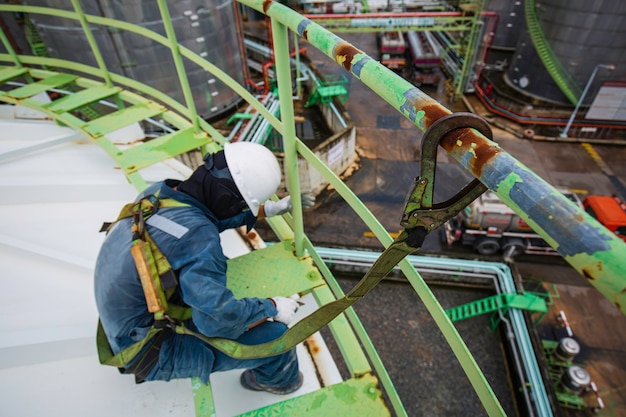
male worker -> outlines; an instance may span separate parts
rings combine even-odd
[[[183,324],[191,330],[206,336],[232,339],[247,345],[267,342],[282,336],[299,306],[293,299],[284,297],[236,299],[226,285],[227,260],[221,248],[219,234],[223,230],[245,225],[250,229],[259,217],[282,214],[291,209],[289,196],[277,202],[267,200],[278,188],[281,176],[278,163],[272,152],[259,144],[247,143],[227,143],[223,151],[205,156],[205,162],[185,181],[167,180],[150,185],[137,199],[154,194],[158,199],[179,202],[180,207],[162,207],[146,221],[146,227],[151,237],[170,264],[178,282],[171,300],[180,305],[191,307],[192,317]],[[206,384],[212,372],[243,368],[247,369],[241,376],[241,384],[248,389],[286,395],[300,388],[304,380],[298,366],[295,348],[284,354],[265,358],[241,360],[233,359],[195,336],[178,334],[169,328],[151,339],[121,372],[135,374],[137,382],[198,376]],[[100,251],[95,268],[95,296],[102,326],[112,352],[116,354],[133,344],[144,339],[156,320],[149,311],[136,266],[130,251],[132,239],[131,218],[122,218],[110,229]]]

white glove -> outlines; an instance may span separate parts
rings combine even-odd
[[[292,210],[290,196],[287,196],[276,202],[269,200],[264,204],[264,212],[266,217],[270,217],[283,214]],[[315,197],[310,194],[303,193],[301,196],[302,206],[304,209],[312,207],[315,203]]]
[[[283,322],[281,323],[287,324],[291,323],[298,309],[298,303],[294,300],[290,298],[282,297],[273,297],[271,299],[275,305],[277,312],[277,316],[273,317],[274,321]]]

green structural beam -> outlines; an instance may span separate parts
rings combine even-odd
[[[476,17],[458,12],[424,12],[422,13],[389,13],[342,15],[327,14],[323,15],[306,15],[306,17],[333,32],[338,33],[383,32],[391,30],[408,31],[470,31]]]

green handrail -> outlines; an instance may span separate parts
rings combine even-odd
[[[621,312],[626,313],[626,295],[623,290],[625,285],[626,267],[621,260],[626,254],[626,244],[578,207],[560,194],[557,190],[495,144],[476,131],[467,130],[446,136],[441,143],[442,147],[471,173],[491,189],[508,205],[528,223],[578,271],[603,293]],[[241,2],[282,22],[347,70],[396,109],[401,114],[423,131],[435,121],[451,112],[439,103],[352,45],[308,19],[276,2],[263,2],[259,0],[241,0]],[[383,243],[390,242],[388,235],[375,233]]]

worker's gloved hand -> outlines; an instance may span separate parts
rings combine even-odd
[[[290,324],[293,319],[298,309],[298,303],[294,300],[290,298],[282,297],[274,297],[270,299],[274,304],[277,310],[277,315],[272,318],[276,321],[286,324]]]
[[[264,212],[266,217],[270,217],[283,214],[287,212],[292,210],[291,200],[291,196],[287,196],[276,202],[269,200],[264,204]],[[315,203],[315,198],[312,194],[302,193],[301,196],[302,206],[304,209],[312,207]]]

